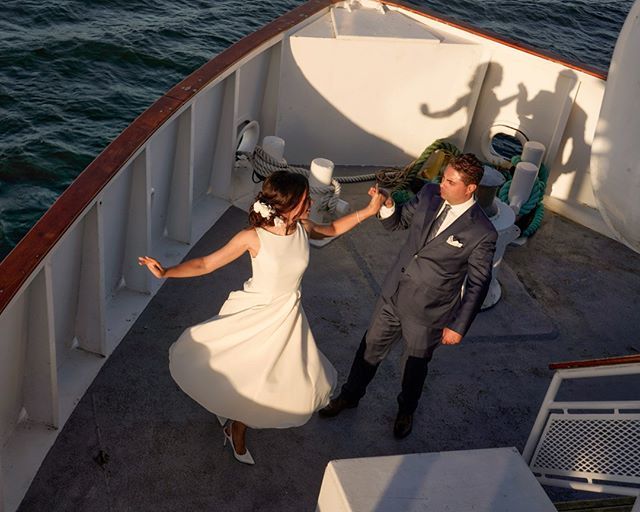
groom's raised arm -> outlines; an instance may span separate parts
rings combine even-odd
[[[378,215],[383,225],[386,229],[391,231],[405,229],[409,227],[416,210],[421,201],[425,199],[424,196],[427,191],[427,186],[425,186],[409,201],[401,205],[396,204],[390,196],[380,210]]]

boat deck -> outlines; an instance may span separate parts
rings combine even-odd
[[[253,468],[236,463],[229,448],[222,445],[223,435],[215,417],[181,392],[169,375],[167,350],[184,328],[213,316],[231,290],[240,288],[251,271],[248,255],[207,277],[168,281],[132,327],[77,406],[42,465],[19,510],[139,511],[212,510],[313,511],[326,465],[332,459],[510,446],[523,448],[552,375],[548,362],[632,354],[640,351],[638,301],[640,294],[640,256],[622,245],[548,212],[540,230],[524,247],[509,247],[502,270],[503,298],[495,307],[479,315],[469,335],[457,347],[442,347],[436,352],[411,436],[401,442],[391,436],[400,377],[399,347],[382,365],[361,406],[330,420],[314,416],[307,425],[295,429],[249,431],[247,443],[257,463]],[[373,219],[321,249],[312,249],[311,262],[303,283],[303,304],[319,346],[336,367],[342,384],[372,310],[380,283],[406,233],[388,233]],[[224,244],[246,221],[246,213],[232,207],[190,252],[190,257],[205,254]],[[366,184],[344,185],[343,197],[357,207],[367,203]],[[560,489],[545,488],[554,501],[587,495]],[[616,398],[631,399],[632,386],[618,385]],[[590,394],[610,393],[616,386],[590,386]]]

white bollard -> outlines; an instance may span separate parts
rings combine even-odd
[[[331,184],[332,174],[333,176],[334,165],[332,161],[324,158],[316,158],[311,163],[309,180],[311,188],[324,185],[327,186]]]
[[[264,151],[277,161],[281,163],[286,163],[284,158],[285,142],[282,138],[275,136],[265,136],[262,143],[262,147]]]
[[[312,161],[310,166],[309,183],[311,189],[330,185],[331,183],[334,167],[333,162],[327,159],[321,158],[317,158]],[[312,204],[310,211],[310,217],[312,221],[323,224],[329,221],[328,213],[326,210],[320,211],[321,197],[315,195],[312,190],[311,196]]]
[[[531,163],[538,168],[541,166],[545,151],[545,147],[542,143],[534,141],[529,141],[524,144],[523,149],[521,156],[521,161]]]
[[[528,199],[530,195],[538,173],[538,167],[531,163],[521,161],[516,166],[510,187],[508,196],[509,204],[517,216],[522,206]]]
[[[496,212],[490,219],[494,226],[498,234],[494,256],[493,260],[492,277],[487,295],[481,307],[482,311],[494,305],[500,300],[502,292],[498,277],[500,268],[507,245],[517,238],[520,234],[520,229],[514,224],[515,220],[515,213],[510,207],[496,197],[494,204],[496,208]]]
[[[501,173],[491,166],[483,165],[484,173],[476,191],[476,199],[489,218],[493,217],[497,212],[497,207],[495,203],[496,195],[498,188],[505,183],[505,178]]]
[[[333,176],[334,166],[333,162],[324,158],[316,158],[310,163],[309,184],[312,190],[311,195],[312,203],[309,214],[310,219],[315,223],[324,224],[331,222],[334,219],[345,215],[351,211],[349,203],[338,198],[335,208],[332,212],[328,211],[326,205],[321,208],[323,197],[313,192],[313,188],[320,188],[331,185]],[[331,242],[335,237],[330,237],[319,240],[310,240],[310,244],[316,247],[321,247]]]

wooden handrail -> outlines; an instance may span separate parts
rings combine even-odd
[[[168,91],[136,119],[112,142],[97,157],[74,181],[5,258],[0,263],[0,315],[41,262],[75,221],[130,158],[169,118],[199,91],[256,48],[340,0],[310,0],[304,4],[292,10],[242,39],[222,52]],[[606,74],[563,59],[550,53],[541,52],[523,44],[511,42],[465,24],[448,19],[430,11],[397,1],[389,1],[384,3],[402,8],[482,37],[549,60],[555,61],[599,78],[606,79]]]
[[[617,365],[635,363],[640,363],[640,354],[634,354],[636,355],[621,356],[587,360],[562,362],[558,362],[549,364],[549,369],[554,370],[564,369],[583,368]]]

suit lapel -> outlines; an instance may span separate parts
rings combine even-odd
[[[475,203],[450,225],[430,241],[425,244],[423,240],[423,247],[432,243],[437,240],[441,240],[445,236],[461,232],[474,222],[476,211],[477,203]],[[435,218],[435,214],[434,216],[429,224],[429,228]],[[423,239],[426,240],[426,232]]]

